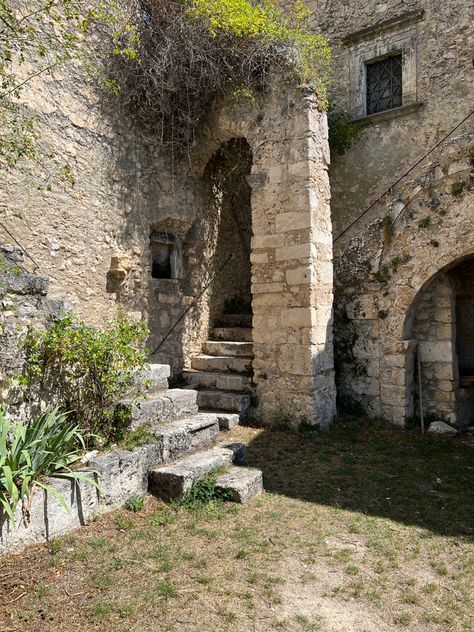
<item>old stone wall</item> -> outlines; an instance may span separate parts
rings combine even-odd
[[[474,205],[471,184],[473,134],[462,134],[444,143],[416,177],[396,187],[389,197],[381,202],[387,218],[373,222],[368,231],[352,240],[350,247],[336,258],[336,357],[340,394],[351,402],[359,402],[371,414],[402,424],[413,412],[414,368],[417,330],[414,326],[418,301],[423,301],[424,291],[440,274],[455,267],[460,261],[473,255]],[[456,378],[453,364],[453,337],[447,341],[452,328],[454,308],[451,297],[449,308],[444,302],[448,297],[441,293],[426,319],[433,317],[437,319],[429,339],[443,348],[443,361],[452,363],[450,369],[439,367],[439,371],[448,371],[447,382]],[[452,406],[452,395],[440,395],[436,398],[446,397],[448,407]],[[448,412],[443,404],[438,413]]]
[[[152,332],[150,346],[153,351],[197,295],[206,277],[202,259],[206,254],[206,243],[214,237],[202,231],[195,201],[195,182],[187,170],[173,164],[168,156],[158,151],[157,143],[152,139],[144,139],[125,114],[121,114],[114,97],[90,83],[79,68],[68,66],[60,70],[37,77],[26,84],[22,97],[26,110],[36,117],[36,130],[40,139],[37,159],[21,161],[15,168],[2,170],[0,177],[0,217],[8,232],[0,228],[0,241],[11,244],[13,234],[36,265],[26,256],[24,264],[30,271],[50,277],[49,295],[65,298],[79,315],[88,321],[98,323],[112,315],[119,305],[135,315],[149,320]],[[175,372],[179,371],[190,353],[199,351],[206,323],[198,304],[180,324],[155,357],[170,362]],[[151,236],[168,232],[179,246],[182,266],[172,279],[153,278]]]
[[[412,338],[417,341],[418,348],[416,352],[420,354],[420,371],[423,412],[427,419],[446,419],[456,422],[456,385],[458,368],[457,363],[455,327],[456,293],[450,276],[445,272],[434,279],[421,293],[417,300],[415,318],[412,331]],[[420,416],[420,395],[418,385],[418,379],[413,384],[413,389],[417,395],[417,405],[415,413]]]
[[[346,111],[361,122],[364,136],[343,156],[333,155],[330,170],[333,224],[335,237],[432,146],[459,123],[472,109],[473,96],[471,51],[473,42],[472,17],[464,0],[395,0],[389,3],[382,0],[359,0],[349,3],[338,0],[309,3],[314,10],[315,22],[328,39],[332,50],[333,82],[329,93],[333,109]],[[403,87],[402,108],[366,117],[362,106],[365,96],[365,87],[361,79],[364,63],[394,52],[401,52],[403,59]],[[363,233],[365,228],[381,214],[379,207],[364,217],[347,237]],[[348,243],[343,239],[335,243],[336,253]],[[472,123],[468,121],[460,132],[472,131]]]
[[[412,412],[417,340],[413,332],[413,300],[432,276],[472,252],[473,206],[471,188],[472,154],[472,117],[456,129],[453,134],[393,188],[397,180],[470,113],[473,103],[471,18],[463,0],[397,0],[388,4],[382,0],[346,2],[336,1],[312,3],[315,27],[322,30],[331,43],[333,62],[333,81],[329,95],[332,109],[348,113],[364,134],[344,155],[332,155],[330,171],[332,213],[336,275],[335,326],[335,356],[338,390],[341,407],[402,423]],[[391,55],[402,54],[402,106],[395,109],[368,116],[366,110],[365,64]],[[432,407],[440,414],[451,412],[456,385],[454,360],[448,368],[451,392],[435,396],[451,400]],[[432,332],[434,341],[454,345],[443,336],[448,323],[439,321],[439,331]],[[368,212],[364,213],[386,190],[388,194]]]
[[[3,223],[38,265],[36,272],[50,277],[50,296],[64,296],[85,320],[99,322],[119,305],[150,322],[152,361],[170,363],[175,374],[183,370],[208,336],[212,298],[221,310],[223,295],[232,297],[236,290],[236,271],[245,283],[236,293],[246,300],[251,294],[254,319],[255,379],[264,417],[283,415],[327,424],[335,415],[332,343],[332,259],[326,118],[311,92],[290,85],[283,77],[275,75],[269,89],[252,99],[217,107],[189,159],[178,164],[151,139],[144,139],[115,105],[114,99],[89,83],[77,68],[69,67],[50,75],[40,76],[26,85],[22,98],[26,108],[37,116],[43,161],[22,162],[18,169],[1,172],[0,209]],[[251,222],[243,217],[244,241],[251,246],[251,254],[240,247],[236,265],[225,272],[215,287],[200,295],[219,268],[218,244],[231,236],[228,246],[236,250],[238,234],[230,227],[231,208],[223,197],[223,209],[217,203],[205,167],[222,145],[233,139],[247,139],[254,160],[241,201],[251,205]]]
[[[251,187],[252,236],[250,257],[253,322],[254,378],[263,421],[286,418],[295,423],[306,420],[327,425],[335,416],[335,395],[332,338],[332,257],[328,170],[327,121],[311,92],[300,89],[281,89],[281,82],[276,78],[269,91],[254,102],[233,103],[219,110],[210,122],[211,135],[196,155],[196,165],[203,173],[210,158],[219,147],[233,138],[245,138],[251,148],[253,157],[251,174],[247,177]],[[201,195],[199,216],[205,218],[209,197]]]

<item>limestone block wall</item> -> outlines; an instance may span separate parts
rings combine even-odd
[[[254,221],[254,236],[252,240],[252,271],[254,363],[255,379],[266,417],[284,416],[318,422],[326,426],[335,415],[335,389],[333,379],[332,296],[332,256],[329,202],[328,161],[325,118],[308,98],[305,108],[293,114],[290,128],[285,135],[286,142],[274,146],[272,152],[265,152],[254,170],[267,176],[272,193],[271,197],[265,184],[257,183],[253,187],[252,206]]]
[[[429,418],[444,418],[456,423],[456,383],[458,379],[458,367],[457,363],[455,322],[456,318],[456,295],[453,282],[446,273],[434,279],[422,292],[417,302],[415,320],[413,327],[413,338],[417,341],[421,364],[421,383],[424,413]],[[419,392],[418,394],[418,415],[419,413]],[[417,391],[417,384],[413,387]]]

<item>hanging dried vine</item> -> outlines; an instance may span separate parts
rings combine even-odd
[[[137,57],[131,60],[130,56],[115,55],[111,72],[120,86],[122,101],[140,125],[163,145],[172,145],[177,153],[193,144],[199,126],[217,100],[223,97],[251,96],[265,89],[270,68],[277,66],[292,67],[296,81],[311,82],[321,101],[325,103],[325,89],[328,77],[329,49],[324,38],[308,29],[311,13],[300,0],[283,15],[272,2],[253,2],[249,0],[184,0],[177,2],[166,0],[143,0],[137,3]]]

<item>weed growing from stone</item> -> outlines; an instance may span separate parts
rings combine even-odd
[[[144,506],[144,500],[141,496],[137,495],[133,495],[126,500],[124,504],[125,509],[130,511],[136,513],[142,510]]]

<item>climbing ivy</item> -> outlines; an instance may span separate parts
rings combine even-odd
[[[315,81],[324,93],[330,57],[330,51],[328,43],[321,35],[310,30],[311,10],[302,0],[298,0],[291,6],[287,7],[284,13],[272,2],[265,0],[255,3],[248,0],[189,0],[188,14],[190,18],[204,19],[211,35],[215,36],[220,32],[226,32],[240,38],[253,38],[273,44],[282,43],[296,51],[295,67],[301,79],[305,81]]]

